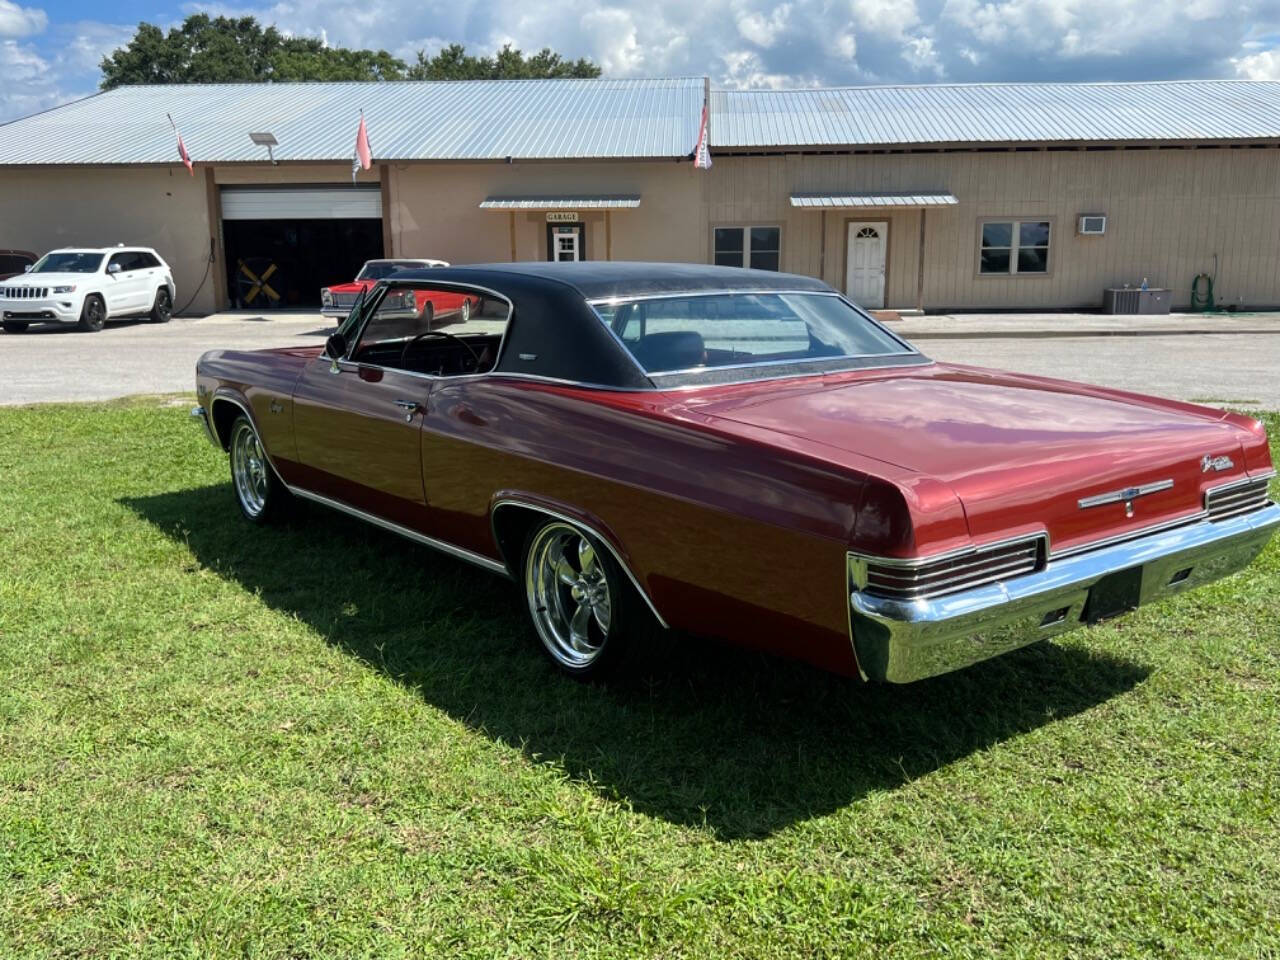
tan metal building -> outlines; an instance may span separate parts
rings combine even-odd
[[[141,243],[157,247],[175,269],[179,305],[194,314],[239,304],[262,308],[314,305],[320,285],[347,279],[368,256],[433,257],[457,263],[558,258],[715,262],[816,275],[868,307],[936,310],[1098,307],[1105,288],[1141,284],[1172,288],[1174,305],[1187,305],[1196,274],[1213,275],[1218,304],[1247,307],[1280,306],[1280,83],[1237,81],[1159,84],[873,87],[778,92],[710,91],[704,79],[529,81],[465,83],[223,85],[125,88],[0,126],[0,246],[43,251],[57,246]],[[375,162],[353,180],[350,158],[360,109],[367,119]],[[709,103],[713,168],[704,172],[691,164],[704,103]],[[181,165],[166,114],[172,114],[195,163],[193,176]],[[271,134],[270,151],[249,134]]]

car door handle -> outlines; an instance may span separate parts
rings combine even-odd
[[[416,401],[400,400],[396,400],[394,404],[405,411],[405,418],[406,422],[411,422],[414,415],[420,408],[420,404]]]

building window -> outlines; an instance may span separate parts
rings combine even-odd
[[[979,272],[985,275],[1046,274],[1049,266],[1050,221],[1035,220],[1017,221],[984,221],[981,225]]]
[[[718,265],[777,271],[780,269],[780,228],[775,226],[746,226],[742,227],[718,227],[714,229],[714,263]]]

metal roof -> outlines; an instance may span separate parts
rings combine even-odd
[[[178,163],[176,141],[166,114],[171,114],[195,163],[265,162],[267,149],[250,142],[249,131],[271,132],[278,141],[273,154],[278,161],[349,161],[353,154],[360,109],[364,112],[374,160],[497,160],[510,159],[663,158],[689,156],[697,141],[705,88],[703,78],[596,80],[582,79],[432,82],[208,84],[121,87],[0,126],[0,165]]]
[[[963,143],[1072,142],[1280,139],[1280,81],[1221,80],[1134,83],[875,86],[794,90],[715,91],[711,92],[711,148],[815,147]]]
[[[930,193],[907,194],[903,193],[881,194],[860,193],[794,194],[790,196],[791,207],[816,209],[839,208],[910,208],[948,206],[957,204],[957,198],[949,193],[939,191]]]
[[[488,197],[478,205],[482,209],[517,210],[562,210],[585,209],[625,209],[638,207],[641,199],[639,195],[617,196],[538,196],[516,197]]]

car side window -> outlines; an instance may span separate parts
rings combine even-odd
[[[487,372],[494,367],[510,314],[509,302],[488,292],[464,288],[443,288],[424,283],[392,285],[364,326],[348,358],[357,363],[439,377],[455,376]]]
[[[127,272],[133,269],[133,254],[128,252],[122,252],[111,255],[107,268],[109,272],[112,265],[117,265],[121,273]]]
[[[159,262],[155,256],[145,251],[140,251],[136,253],[136,264],[135,269],[150,269],[160,266]]]

